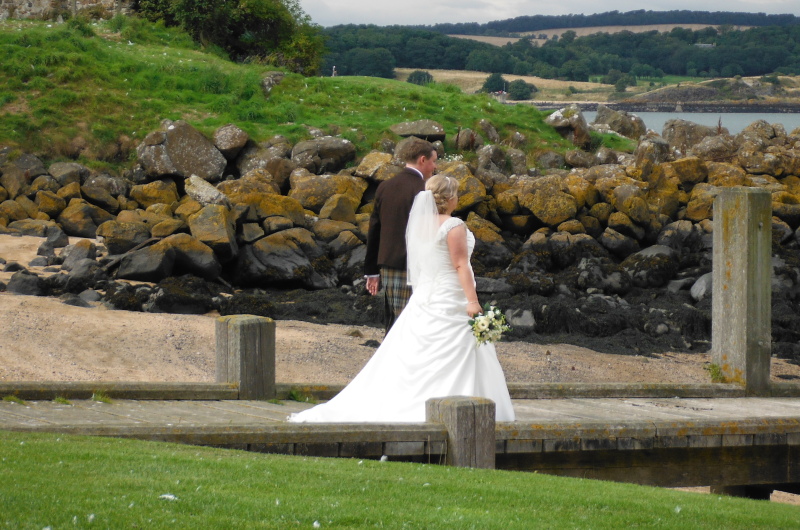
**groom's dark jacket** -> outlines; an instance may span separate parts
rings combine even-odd
[[[380,267],[399,269],[406,269],[407,254],[405,240],[405,234],[409,215],[415,195],[424,190],[425,184],[421,174],[411,168],[406,168],[390,179],[381,183],[376,192],[367,237],[367,247],[364,270],[366,275],[376,275],[380,273]]]

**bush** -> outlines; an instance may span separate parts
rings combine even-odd
[[[535,86],[520,79],[511,82],[508,88],[508,94],[510,99],[515,100],[526,100],[531,99],[532,94],[536,92],[537,90]]]
[[[505,91],[507,90],[508,84],[507,80],[499,73],[494,73],[488,76],[483,85],[481,91],[490,93]]]
[[[423,86],[430,84],[434,82],[433,76],[429,72],[420,70],[415,70],[408,75],[407,82],[418,85]]]

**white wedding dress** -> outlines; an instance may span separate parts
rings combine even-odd
[[[407,422],[425,422],[425,402],[433,397],[464,396],[484,397],[496,402],[496,421],[514,421],[514,412],[502,369],[497,359],[493,343],[478,346],[469,325],[466,310],[467,301],[452,263],[447,245],[447,233],[464,222],[457,218],[450,218],[439,227],[424,269],[414,284],[412,296],[381,345],[359,374],[337,395],[329,401],[289,417],[290,422],[347,423],[377,422],[384,423]],[[472,254],[475,238],[467,229],[468,253]]]

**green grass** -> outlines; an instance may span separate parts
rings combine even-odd
[[[108,394],[103,391],[95,391],[92,395],[90,399],[93,401],[111,404],[112,400]]]
[[[293,142],[310,137],[305,125],[356,140],[361,155],[378,145],[393,123],[428,118],[440,122],[452,139],[459,128],[475,128],[481,118],[489,119],[506,139],[517,130],[529,138],[527,150],[553,148],[562,152],[570,145],[542,122],[544,114],[529,106],[503,105],[483,95],[464,95],[455,86],[434,84],[424,87],[394,80],[360,77],[303,77],[292,73],[266,97],[260,86],[261,78],[274,67],[255,63],[232,63],[215,50],[202,50],[181,31],[132,18],[120,17],[93,25],[75,20],[60,25],[34,21],[7,20],[0,23],[0,144],[31,151],[51,160],[78,157],[71,141],[79,136],[89,145],[79,160],[99,159],[112,167],[126,167],[134,157],[134,147],[164,119],[185,119],[209,136],[219,126],[234,122],[259,142],[281,133]]]
[[[20,398],[16,396],[13,395],[3,396],[3,401],[15,403],[21,405],[26,405],[26,402]]]
[[[717,528],[721,529],[796,528],[800,522],[800,509],[786,505],[614,483],[562,478],[530,473],[461,469],[432,465],[337,459],[289,457],[150,442],[34,433],[0,433],[0,528],[28,529],[55,528],[315,528],[361,528],[479,528],[483,529],[578,528]]]

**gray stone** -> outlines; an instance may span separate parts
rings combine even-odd
[[[347,139],[329,136],[299,142],[292,148],[291,159],[298,167],[302,167],[315,174],[336,171],[344,167],[346,163],[355,159],[356,150],[354,144]]]
[[[421,120],[400,123],[390,126],[390,130],[395,134],[404,138],[414,136],[431,142],[438,141],[444,141],[446,137],[445,131],[442,125],[433,120],[425,119]]]
[[[149,134],[137,149],[138,160],[149,177],[154,178],[171,175],[187,178],[194,174],[205,180],[213,182],[221,179],[227,163],[226,159],[213,144],[192,126],[181,120],[174,122],[166,120],[162,124],[161,130]]]
[[[62,187],[73,182],[80,184],[90,175],[90,170],[84,166],[80,164],[72,162],[57,162],[49,166],[48,172]]]
[[[195,175],[191,175],[185,182],[185,193],[194,200],[203,205],[213,204],[229,206],[229,202],[225,194],[216,187],[205,180]]]
[[[249,135],[244,131],[235,125],[228,124],[217,129],[214,133],[213,138],[213,142],[216,148],[229,160],[234,160],[236,157],[245,146],[249,140]]]
[[[42,279],[37,275],[24,270],[13,273],[6,287],[6,291],[14,294],[40,296],[44,295],[44,284]]]

